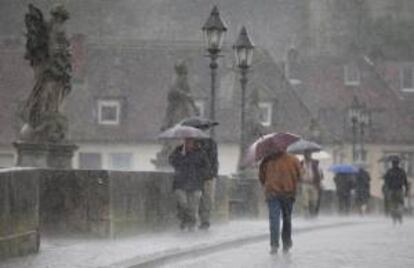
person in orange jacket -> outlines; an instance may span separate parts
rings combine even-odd
[[[292,246],[292,240],[291,236],[292,226],[291,217],[293,205],[295,199],[297,186],[301,176],[301,166],[299,161],[296,157],[285,152],[279,152],[266,157],[261,163],[259,169],[259,179],[264,189],[269,212],[270,238],[271,254],[276,254],[279,248],[280,226],[280,214],[282,214],[283,221],[282,228],[283,253],[287,253]]]

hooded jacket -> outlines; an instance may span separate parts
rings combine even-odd
[[[299,160],[294,156],[284,152],[274,155],[270,156],[264,159],[260,165],[259,170],[259,178],[261,183],[264,187],[265,193],[268,194],[285,196],[295,198],[297,184],[300,179],[301,175],[301,168]]]
[[[191,191],[202,190],[204,178],[207,176],[209,167],[208,158],[206,154],[202,149],[198,148],[187,152],[183,155],[183,146],[178,146],[174,150],[169,157],[169,162],[173,167],[175,171],[173,185],[173,189],[179,189],[187,191]]]

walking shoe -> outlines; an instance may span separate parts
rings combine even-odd
[[[290,250],[290,247],[283,247],[283,252],[284,254],[288,254]]]
[[[278,247],[276,246],[272,246],[270,252],[271,255],[273,255],[277,254],[278,251]]]
[[[292,247],[293,243],[290,241],[286,243],[283,245],[283,253],[287,254],[290,250]]]

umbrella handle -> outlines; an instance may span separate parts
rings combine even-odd
[[[182,155],[186,155],[186,144],[184,141],[182,149]]]

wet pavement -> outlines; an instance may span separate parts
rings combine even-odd
[[[290,268],[330,268],[334,267],[343,268],[407,268],[414,267],[414,219],[406,220],[402,226],[393,226],[390,221],[383,219],[370,220],[360,224],[339,226],[335,228],[326,228],[316,229],[311,232],[299,232],[294,237],[294,247],[289,254],[279,253],[275,255],[270,255],[268,241],[262,241],[227,250],[201,256],[173,262],[160,266],[164,268],[178,267],[183,268],[196,267],[201,268],[206,267],[213,268],[236,267],[246,268],[250,267],[273,268],[277,267]]]
[[[53,268],[57,267],[64,268],[83,267],[87,268],[94,267],[143,267],[147,264],[151,264],[155,260],[172,258],[196,250],[204,254],[210,249],[216,248],[226,253],[229,249],[242,245],[241,253],[244,257],[250,254],[244,254],[242,248],[247,247],[257,247],[257,257],[261,256],[268,260],[268,222],[264,220],[245,220],[233,221],[226,224],[213,225],[211,229],[207,231],[183,232],[178,230],[159,233],[144,234],[116,239],[88,239],[80,237],[76,238],[57,238],[43,237],[39,254],[7,260],[0,263],[0,268],[20,267],[25,268]],[[295,248],[291,255],[296,256],[308,247],[301,247],[307,241],[316,240],[312,234],[319,232],[315,228],[328,228],[331,235],[336,236],[336,228],[339,234],[346,228],[352,231],[354,227],[340,227],[344,224],[361,223],[368,223],[373,224],[377,222],[385,226],[390,223],[383,218],[368,219],[341,217],[319,217],[318,219],[308,220],[301,218],[294,218],[294,230],[299,234],[295,242]],[[330,245],[329,236],[323,236],[325,245]],[[196,266],[191,267],[226,267],[226,266]],[[180,265],[176,266],[172,264],[167,267],[190,267]],[[228,245],[228,248],[220,248],[221,245]],[[308,243],[310,251],[314,246]],[[403,235],[404,231],[404,225],[400,230]],[[309,230],[305,233],[300,235],[301,231]],[[305,257],[297,261],[302,263]],[[309,237],[301,242],[302,237]],[[243,266],[247,267],[261,267],[259,266]],[[414,235],[414,231],[408,234]],[[230,261],[234,258],[230,258],[226,261]]]

